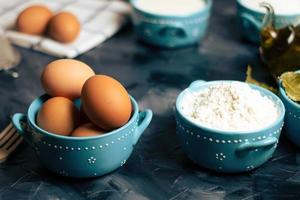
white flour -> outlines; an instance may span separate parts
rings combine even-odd
[[[226,82],[213,85],[201,91],[192,93],[185,96],[181,106],[183,114],[196,123],[200,125],[225,131],[249,131],[261,129],[270,125],[279,117],[279,111],[277,106],[271,99],[266,96],[262,96],[259,91],[253,89],[247,84],[235,81],[230,83]]]
[[[204,0],[137,0],[135,4],[137,8],[146,12],[161,15],[174,15],[178,16],[187,15],[194,13],[200,10],[205,7],[205,3],[206,4]]]
[[[273,6],[276,15],[277,14],[295,14],[300,13],[300,0],[241,0],[240,2],[246,7],[251,9],[253,10],[257,10],[262,12],[266,12],[266,9],[259,6],[260,2],[264,2],[268,3]]]

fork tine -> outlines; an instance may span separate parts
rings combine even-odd
[[[21,137],[18,139],[17,140],[14,144],[9,147],[9,149],[7,149],[7,153],[8,155],[16,149],[20,144],[23,140],[23,138]]]
[[[1,149],[0,154],[0,164],[6,161],[9,156],[20,144],[23,140],[23,138],[21,137],[15,141],[9,148],[10,149],[5,150],[7,149]]]
[[[2,148],[7,149],[11,146],[13,142],[15,142],[18,137],[22,137],[20,136],[19,135],[16,131],[12,134],[14,135],[11,137],[10,138],[4,146],[4,147]]]
[[[0,134],[0,140],[5,136],[5,132],[6,133],[11,129],[13,128],[13,124],[11,122]]]
[[[17,130],[13,128],[11,129],[7,132],[4,132],[4,136],[0,139],[0,147],[4,145],[12,136],[16,131]]]

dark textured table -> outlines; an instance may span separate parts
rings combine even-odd
[[[207,80],[224,79],[244,80],[247,63],[252,65],[257,79],[271,83],[272,79],[260,64],[257,47],[247,43],[241,39],[240,32],[236,25],[235,6],[234,1],[219,1],[214,2],[213,12],[208,34],[201,46],[175,50],[160,50],[138,43],[130,25],[108,41],[77,58],[91,65],[96,72],[110,75],[118,79],[126,86],[128,90],[139,102],[141,109],[151,108],[155,114],[150,127],[144,132],[131,157],[123,167],[108,175],[92,179],[72,179],[60,177],[45,170],[39,163],[29,145],[24,143],[15,151],[6,163],[0,165],[0,199],[7,199],[114,199],[170,199],[174,200],[185,199],[248,199],[300,199],[300,160],[297,148],[282,135],[279,145],[272,159],[259,168],[249,173],[231,175],[215,173],[197,166],[190,161],[183,152],[175,135],[175,124],[172,109],[177,94],[191,82],[196,79],[203,79]],[[23,58],[22,62],[17,68],[21,75],[19,79],[14,80],[0,73],[0,128],[4,127],[9,121],[10,114],[17,112],[24,112],[32,100],[43,93],[39,80],[41,72],[44,66],[55,58],[26,49],[17,48],[21,51]]]

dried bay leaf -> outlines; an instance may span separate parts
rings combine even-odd
[[[252,68],[249,64],[247,67],[246,78],[245,82],[248,83],[254,84],[255,85],[260,86],[264,88],[269,90],[274,93],[278,93],[278,90],[275,88],[264,83],[260,82],[253,78],[252,73]]]
[[[280,77],[283,86],[285,90],[288,97],[294,101],[300,101],[300,73],[292,72],[284,72]]]

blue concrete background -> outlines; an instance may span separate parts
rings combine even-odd
[[[96,72],[113,76],[123,83],[131,94],[138,100],[141,108],[151,108],[155,113],[152,123],[141,138],[128,162],[121,168],[114,172],[103,177],[92,179],[69,179],[60,177],[47,171],[40,165],[33,152],[27,144],[22,144],[6,163],[0,165],[0,199],[8,200],[23,199],[129,199],[152,199],[156,200],[167,199],[177,200],[190,199],[248,199],[300,199],[300,163],[299,150],[283,137],[272,159],[261,167],[252,172],[234,175],[219,174],[196,166],[186,157],[181,148],[175,134],[175,123],[172,108],[177,94],[191,82],[196,79],[215,80],[223,79],[244,80],[247,65],[252,64],[255,78],[272,84],[272,79],[268,72],[262,65],[259,58],[258,47],[243,40],[240,31],[237,25],[235,0],[215,0],[212,13],[208,34],[202,45],[176,50],[162,50],[150,47],[138,42],[130,25],[108,41],[78,58],[91,66]],[[24,57],[17,69],[21,78],[14,80],[0,73],[0,128],[5,127],[9,121],[9,116],[16,112],[24,112],[32,100],[43,93],[39,80],[41,72],[44,66],[56,58],[27,49],[18,48]]]

